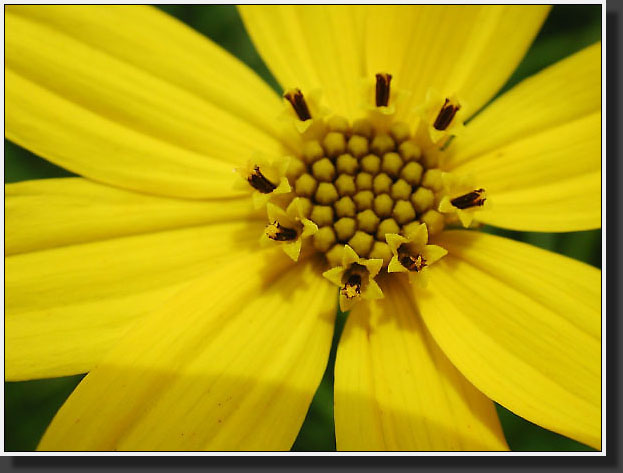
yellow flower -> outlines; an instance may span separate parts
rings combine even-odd
[[[6,185],[6,380],[23,380],[89,372],[55,417],[38,447],[42,450],[283,450],[290,449],[328,361],[338,293],[322,273],[343,264],[346,244],[357,253],[346,262],[370,272],[335,281],[349,297],[378,282],[385,298],[359,302],[353,307],[340,340],[335,369],[335,417],[337,448],[343,450],[502,450],[507,448],[492,399],[533,423],[600,448],[600,271],[581,263],[522,243],[455,227],[475,221],[516,230],[558,232],[600,227],[600,44],[593,45],[523,81],[475,115],[502,86],[525,53],[549,11],[545,6],[240,7],[242,18],[259,52],[287,94],[283,100],[245,66],[203,37],[153,8],[114,6],[9,6],[6,10],[6,138],[82,176]],[[407,275],[385,269],[401,246],[387,234],[400,235],[414,245],[404,268],[422,269],[428,246],[439,248],[425,288],[410,284]],[[475,187],[462,194],[449,194],[443,175],[474,178]],[[280,208],[296,228],[278,227],[253,202]],[[303,244],[296,263],[283,252],[293,240]],[[248,169],[248,189],[240,189],[234,169]],[[260,156],[276,163],[273,177],[255,161]],[[409,231],[426,224],[427,241]],[[274,236],[268,249],[258,245],[262,234]],[[292,163],[280,170],[279,161],[286,156]]]

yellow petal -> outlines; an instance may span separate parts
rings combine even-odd
[[[301,219],[301,221],[303,225],[303,230],[300,237],[304,238],[312,236],[318,231],[318,226],[312,221],[306,218]]]
[[[449,358],[468,380],[489,397],[527,420],[600,449],[601,433],[600,271],[583,263],[518,242],[477,232],[449,231],[439,236],[438,243],[448,249],[449,254],[435,265],[428,290],[416,292],[416,299],[423,318],[435,339]]]
[[[526,79],[498,98],[488,106],[466,126],[464,134],[447,150],[453,154],[450,165],[454,167],[466,161],[516,140],[525,138],[530,135],[539,133],[598,111],[601,106],[601,43],[599,42],[580,51],[550,66],[531,77]]]
[[[367,75],[382,72],[390,73],[394,77],[392,85],[412,92],[406,108],[412,111],[410,117],[415,118],[414,108],[424,102],[428,90],[434,89],[449,97],[455,94],[460,98],[462,110],[469,116],[486,103],[505,82],[523,57],[541,26],[549,10],[550,6],[484,5],[426,5],[422,6],[394,6],[370,7],[367,19],[365,37]]]
[[[383,265],[383,260],[379,258],[374,258],[372,259],[361,259],[359,264],[363,264],[368,270],[370,279],[374,278],[380,271]]]
[[[473,212],[469,211],[465,211],[458,208],[457,213],[458,217],[460,221],[464,228],[468,228],[471,224],[473,220],[474,216]]]
[[[422,223],[414,229],[410,231],[407,237],[410,241],[414,243],[418,247],[425,247],[428,242],[428,230],[426,224]]]
[[[80,384],[56,416],[38,448],[42,450],[284,450],[291,448],[326,366],[332,338],[335,309],[334,288],[309,264],[293,264],[284,255],[273,250],[268,255],[261,254],[238,260],[206,275],[134,329]]]
[[[136,321],[157,308],[180,289],[209,270],[237,254],[246,254],[257,247],[257,235],[261,233],[263,225],[249,221],[224,223],[108,239],[10,256],[5,259],[5,376],[9,381],[69,375],[89,371],[126,331]],[[102,233],[107,230],[102,223]]]
[[[359,80],[362,74],[361,18],[357,12],[362,8],[351,5],[333,6],[318,5],[310,6],[274,5],[269,6],[251,5],[238,6],[246,28],[260,54],[285,91],[296,87],[301,89],[304,95],[320,87],[323,93],[322,98],[334,113],[343,114],[352,119],[359,106]]]
[[[346,268],[339,266],[338,267],[334,267],[322,273],[322,275],[328,280],[339,287],[343,286],[342,279]]]
[[[394,254],[389,263],[387,268],[388,272],[392,273],[397,272],[408,272],[408,269],[401,264],[398,259],[398,255]]]
[[[365,299],[370,300],[382,299],[384,296],[382,290],[378,284],[374,279],[370,278],[366,288],[362,295]]]
[[[424,328],[415,308],[412,297],[398,279],[393,279],[382,287],[386,297],[380,301],[358,304],[351,311],[338,347],[335,371],[335,420],[337,448],[343,450],[502,450],[507,448],[493,403],[471,385],[447,359]]]
[[[250,70],[205,38],[154,8],[135,6],[41,6],[11,6],[6,14],[6,137],[63,167],[98,181],[156,194],[197,198],[232,194],[231,163],[244,163],[255,151],[270,155],[282,155],[283,147],[275,137],[275,120],[280,108],[279,97]]]
[[[80,178],[63,178],[28,181],[5,185],[5,215],[6,221],[5,254],[9,255],[119,237],[211,223],[261,218],[260,214],[255,213],[248,197],[207,201],[179,200],[129,192]]]
[[[422,254],[429,266],[430,265],[436,262],[446,255],[447,255],[448,251],[444,248],[440,246],[436,245],[427,245],[422,248]]]
[[[485,189],[493,205],[474,213],[474,218],[482,222],[510,229],[545,232],[586,230],[601,227],[601,113],[597,112],[578,119],[516,141],[491,151],[455,168],[456,172],[473,174],[481,187]]]
[[[302,243],[301,237],[296,240],[297,241],[284,243],[282,246],[283,251],[295,262],[298,260],[300,254]]]
[[[342,268],[348,268],[351,264],[355,263],[359,263],[360,259],[356,252],[349,245],[345,245],[342,260]]]

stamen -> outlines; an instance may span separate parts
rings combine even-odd
[[[250,185],[261,193],[266,194],[273,192],[277,186],[271,182],[264,176],[260,170],[259,166],[255,165],[253,172],[249,175],[247,179]]]
[[[384,73],[377,73],[376,76],[376,106],[379,107],[388,105],[390,94],[390,84],[392,77],[390,74]]]
[[[406,268],[411,271],[420,272],[423,268],[427,266],[426,259],[419,254],[415,257],[407,253],[408,252],[401,251],[398,256],[400,263]]]
[[[455,115],[460,108],[459,104],[455,105],[451,104],[449,99],[447,97],[433,125],[435,129],[442,131],[447,129]]]
[[[459,209],[465,209],[473,207],[480,206],[484,205],[486,198],[484,195],[484,189],[480,188],[466,194],[453,199],[450,201],[453,206]]]
[[[300,89],[297,88],[284,94],[284,96],[291,104],[295,112],[300,120],[304,121],[312,118],[306,102]]]
[[[271,239],[275,241],[292,241],[297,238],[297,234],[296,230],[288,228],[283,226],[279,223],[275,221],[267,226],[265,231],[267,236]]]
[[[345,284],[341,290],[341,294],[345,296],[348,299],[352,299],[361,295],[361,289],[362,279],[359,274],[351,274],[347,280]]]

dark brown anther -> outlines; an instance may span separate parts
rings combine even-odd
[[[351,299],[357,297],[361,294],[361,290],[362,280],[361,275],[354,273],[349,276],[345,284],[341,290],[341,294],[345,296],[347,299]]]
[[[387,106],[389,102],[390,92],[390,84],[392,77],[390,74],[384,73],[377,73],[376,76],[376,106],[379,107],[383,106]]]
[[[459,209],[465,209],[484,205],[486,198],[484,195],[484,189],[480,188],[482,189],[477,189],[464,195],[455,198],[450,201],[453,206]]]
[[[311,115],[309,111],[308,107],[301,90],[297,88],[292,91],[285,93],[284,97],[289,101],[298,117],[302,121],[306,120],[311,119]]]
[[[264,176],[260,170],[259,166],[255,165],[253,172],[249,175],[247,179],[250,185],[261,193],[266,194],[273,192],[276,189],[276,185],[271,182]]]
[[[275,241],[292,241],[297,238],[297,234],[296,230],[285,227],[276,221],[266,226],[266,235],[271,239]]]
[[[404,267],[410,271],[420,272],[423,268],[427,266],[427,261],[421,256],[423,255],[418,255],[415,257],[405,252],[401,252],[398,256],[399,261]]]
[[[447,129],[454,117],[457,112],[460,108],[459,104],[455,105],[451,104],[449,99],[447,97],[433,125],[435,129],[442,131]]]

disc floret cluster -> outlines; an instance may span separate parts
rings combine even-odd
[[[342,116],[316,116],[300,90],[296,89],[283,95],[290,107],[301,141],[300,154],[274,163],[251,163],[241,174],[254,191],[256,205],[267,204],[268,223],[263,238],[266,242],[280,244],[292,259],[297,260],[302,251],[324,253],[329,269],[323,274],[341,288],[341,305],[344,310],[361,298],[373,299],[382,297],[382,291],[374,279],[378,274],[404,272],[423,284],[428,267],[447,253],[443,248],[429,244],[429,238],[441,232],[446,226],[460,220],[466,226],[470,225],[472,212],[486,202],[483,189],[474,189],[467,180],[443,172],[439,166],[444,147],[452,135],[446,131],[457,127],[453,122],[460,107],[457,101],[445,98],[431,120],[422,119],[414,126],[401,121],[394,121],[388,107],[391,75],[378,73],[376,84],[376,106],[364,117],[351,122]]]

